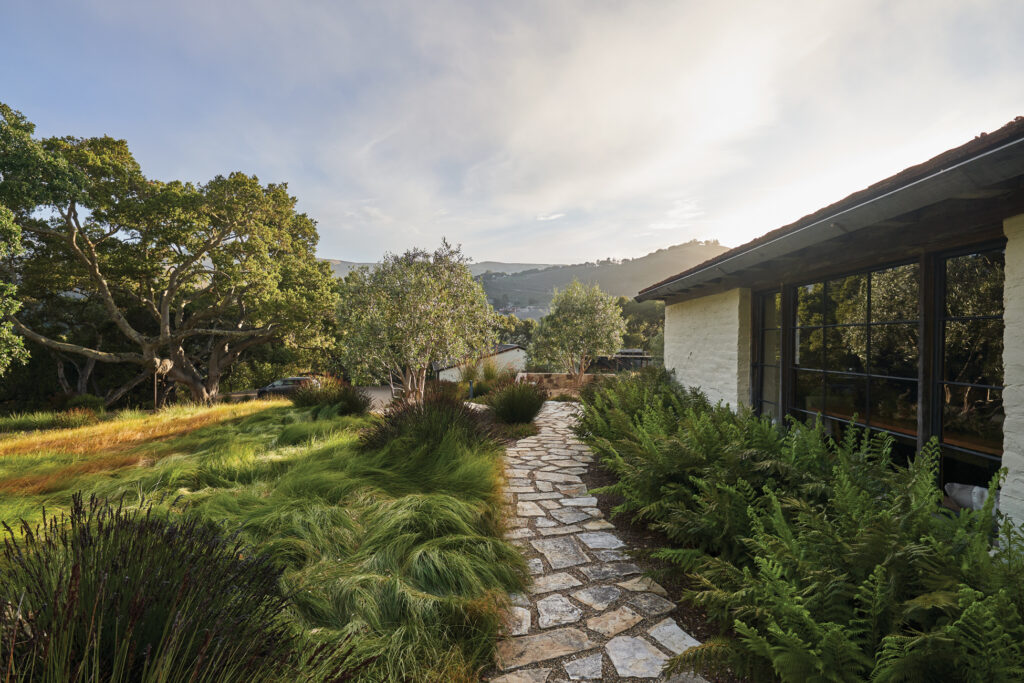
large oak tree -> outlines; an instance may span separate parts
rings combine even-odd
[[[50,350],[101,363],[127,363],[138,367],[136,377],[108,396],[108,404],[151,375],[185,386],[196,401],[212,401],[227,370],[247,349],[274,341],[314,347],[327,345],[337,295],[328,268],[314,257],[318,237],[313,219],[295,211],[296,201],[282,184],[263,185],[254,177],[239,173],[216,177],[204,185],[146,179],[124,141],[108,137],[34,139],[34,126],[19,113],[0,104],[0,202],[13,212],[13,222],[23,234],[24,255],[7,263],[25,310],[46,314],[47,302],[59,297],[86,300],[100,310],[117,332],[92,345],[45,334],[9,311],[5,318],[18,333]]]

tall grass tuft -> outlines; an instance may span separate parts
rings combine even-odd
[[[295,407],[314,407],[318,409],[330,408],[331,416],[359,414],[365,414],[371,406],[371,398],[362,390],[334,377],[325,377],[316,382],[309,382],[298,389],[290,398]]]
[[[502,422],[509,424],[530,423],[539,412],[547,398],[547,391],[528,381],[511,384],[489,396],[487,402],[493,410],[496,418]]]
[[[19,534],[5,524],[7,536],[0,558],[5,570],[0,576],[0,673],[5,681],[243,681],[254,676],[277,681],[300,673],[295,665],[322,671],[337,669],[344,661],[322,654],[311,659],[285,618],[288,602],[279,589],[280,572],[267,555],[259,553],[195,518],[173,520],[157,515],[149,506],[127,510],[93,497],[87,503],[77,494],[67,515],[45,517],[41,527],[31,528],[24,522]]]
[[[427,395],[422,403],[399,403],[388,409],[380,420],[362,434],[362,448],[367,449],[379,449],[398,439],[405,439],[429,445],[439,445],[444,439],[457,438],[472,444],[482,443],[492,438],[492,431],[486,417],[479,412],[466,406],[463,402],[444,394]]]

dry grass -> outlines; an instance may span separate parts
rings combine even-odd
[[[78,428],[33,432],[0,439],[0,457],[25,455],[34,456],[42,452],[84,456],[122,452],[150,442],[171,438],[211,425],[256,413],[271,407],[289,405],[285,400],[224,404],[208,407],[175,407],[156,414],[145,414]]]

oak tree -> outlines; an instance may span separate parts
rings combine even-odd
[[[0,104],[0,201],[13,212],[13,221],[23,235],[24,254],[9,266],[24,308],[45,312],[47,299],[66,297],[94,302],[116,330],[116,337],[91,345],[61,340],[33,328],[11,311],[4,316],[18,333],[52,351],[102,363],[132,364],[139,369],[134,378],[106,397],[110,404],[151,375],[186,387],[195,401],[208,402],[216,396],[224,372],[248,349],[271,342],[325,347],[337,296],[327,266],[314,258],[318,236],[313,220],[295,210],[296,201],[282,184],[261,184],[256,177],[235,173],[200,184],[146,179],[124,140],[109,138],[33,138],[34,126],[18,112]]]

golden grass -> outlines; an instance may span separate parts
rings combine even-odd
[[[80,455],[110,454],[125,451],[146,443],[175,437],[212,424],[250,415],[271,408],[289,404],[282,401],[254,401],[205,407],[176,408],[154,414],[146,414],[121,420],[115,420],[76,428],[33,432],[0,440],[0,456],[36,455],[41,452]]]

